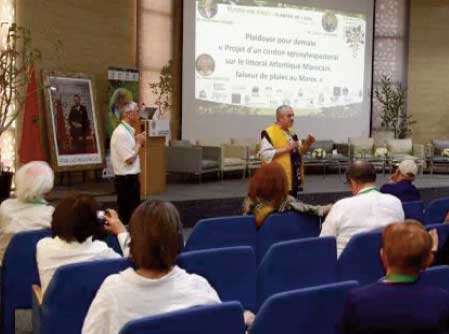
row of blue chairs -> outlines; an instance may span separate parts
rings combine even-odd
[[[256,254],[257,263],[259,263],[271,246],[277,242],[310,237],[316,237],[320,234],[321,226],[319,217],[314,215],[302,214],[293,212],[271,214],[258,231],[256,227],[255,221],[253,216],[236,216],[220,217],[200,220],[193,229],[191,234],[184,247],[184,251],[189,251],[214,248],[242,246],[248,246],[253,248]]]
[[[254,323],[248,333],[253,334],[293,333],[316,334],[314,333],[329,334],[338,333],[339,320],[343,311],[345,301],[348,291],[358,286],[357,281],[347,281],[273,294],[262,306],[258,312]],[[228,302],[220,305],[206,306],[188,309],[166,314],[138,319],[131,321],[120,331],[124,334],[181,334],[185,333],[208,334],[213,331],[215,334],[244,333],[241,306],[235,302]],[[420,279],[427,283],[447,290],[449,279],[449,266],[441,266],[428,269],[423,273]]]
[[[449,211],[449,198],[441,198],[430,201],[426,207],[422,201],[418,201],[403,203],[403,207],[406,219],[413,219],[417,220],[426,225],[430,225],[437,224],[444,222],[446,215]]]
[[[251,332],[255,334],[272,333],[276,330],[317,333],[333,333],[341,313],[347,291],[359,285],[356,281],[337,282],[298,289],[299,281],[295,284],[285,287],[280,291],[267,296],[258,309],[256,319]],[[68,265],[57,270],[40,306],[34,299],[33,312],[35,334],[66,333],[80,333],[89,306],[104,278],[129,266],[126,260],[120,259]],[[242,309],[247,309],[253,294],[247,292],[255,289],[249,278],[253,275],[244,272],[245,267],[242,258],[248,261],[254,254],[249,247],[238,247],[229,249],[206,250],[180,256],[179,264],[190,272],[202,273],[214,287],[223,302],[232,302],[236,321],[232,328],[242,330]],[[129,334],[146,333],[171,333],[176,330],[187,332],[187,328],[192,325],[201,332],[210,333],[213,323],[200,317],[193,316],[190,312],[198,315],[198,308],[175,312],[175,318],[191,324],[186,327],[179,327],[180,322],[170,324],[164,320],[172,319],[173,315],[163,315],[132,321],[119,332]],[[434,267],[424,273],[421,279],[427,283],[449,290],[449,266]],[[217,265],[199,268],[200,258],[204,260],[217,261]],[[216,314],[213,318],[231,321],[226,317]],[[230,273],[226,269],[232,266],[241,268]],[[283,273],[283,277],[292,277],[291,273]],[[215,306],[211,309],[217,311],[221,307]],[[315,315],[320,314],[319,321]],[[222,264],[227,264],[223,269]]]

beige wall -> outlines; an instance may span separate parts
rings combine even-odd
[[[93,75],[95,79],[96,97],[96,107],[104,116],[107,103],[107,70],[109,66],[136,67],[136,0],[16,0],[16,20],[18,24],[27,27],[31,30],[34,46],[42,51],[43,59],[38,68],[49,70],[57,70],[72,73],[82,73]],[[56,43],[59,39],[62,43],[61,48],[56,47]]]
[[[409,60],[408,87],[408,112],[418,122],[413,127],[413,137],[416,142],[427,143],[433,138],[449,137],[449,81],[449,0],[411,0]]]

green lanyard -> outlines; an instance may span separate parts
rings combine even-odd
[[[386,274],[385,280],[386,282],[395,283],[415,283],[417,280],[417,276],[413,275],[392,274],[391,274],[387,275]]]
[[[121,123],[128,132],[134,137],[133,131],[131,129],[127,124],[124,124],[126,123],[122,121]]]
[[[369,188],[362,191],[357,194],[365,194],[371,192],[376,191],[378,190],[374,187],[370,188]]]
[[[46,205],[48,204],[45,200],[41,199],[36,199],[30,202],[33,204],[38,205]]]

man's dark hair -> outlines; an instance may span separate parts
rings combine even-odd
[[[376,180],[376,171],[374,166],[372,163],[365,161],[354,161],[350,166],[346,174],[346,177],[348,181],[352,180],[358,183],[374,183]]]
[[[101,227],[97,219],[97,215],[98,205],[94,198],[87,195],[75,194],[62,200],[56,207],[54,211],[51,227],[53,237],[58,237],[67,242],[77,241],[81,243],[91,236],[96,237],[101,231]]]
[[[80,98],[80,95],[78,94],[74,94],[74,97],[76,97]]]
[[[137,269],[141,268],[146,269],[164,271],[170,270],[175,264],[177,256],[180,250],[180,241],[182,237],[182,227],[178,211],[171,203],[159,201],[147,201],[139,205],[133,213],[130,221],[129,228],[131,240],[130,245],[130,250],[131,258]]]

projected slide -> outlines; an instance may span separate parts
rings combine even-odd
[[[298,6],[292,7],[247,6],[201,0],[196,2],[195,15],[195,99],[198,106],[218,103],[227,106],[233,106],[233,113],[246,112],[250,107],[252,115],[273,115],[273,109],[282,104],[288,104],[294,107],[297,115],[304,116],[320,113],[325,108],[339,107],[364,103],[365,66],[366,22],[365,15]]]

